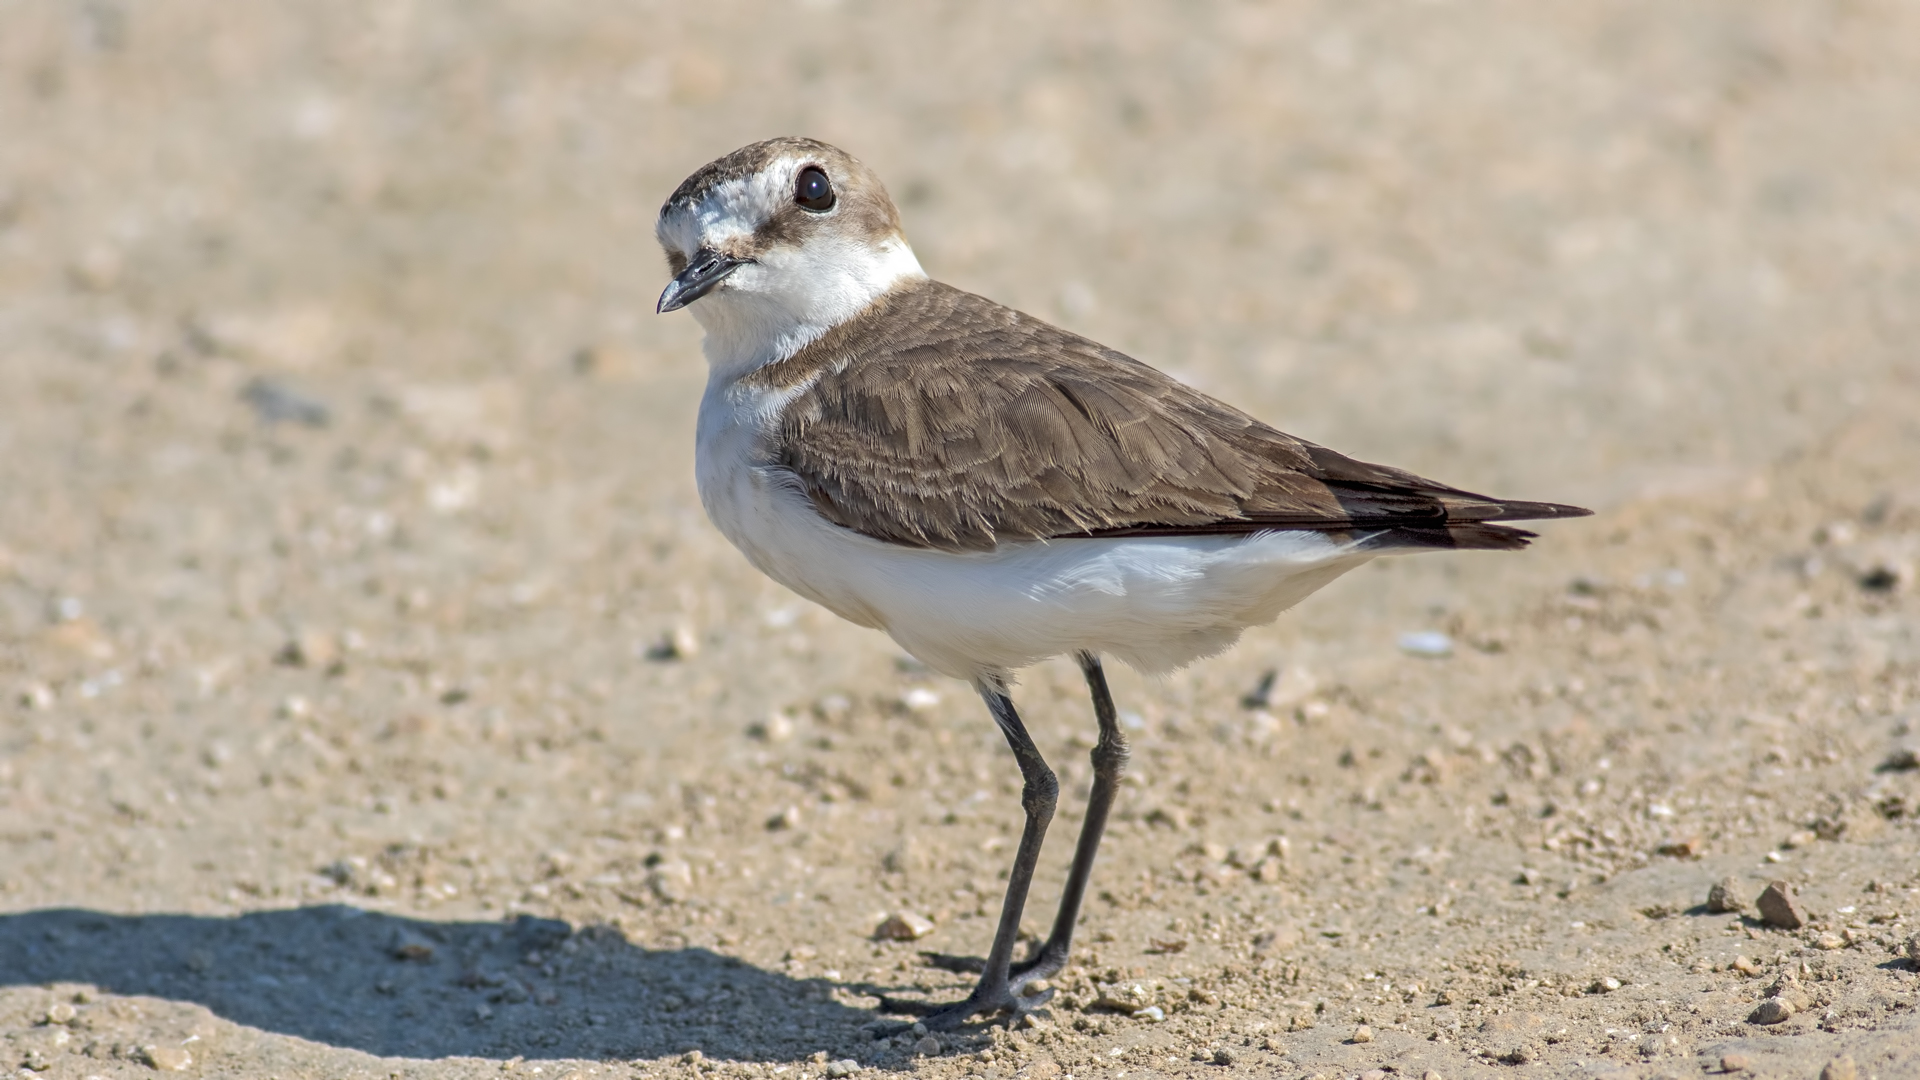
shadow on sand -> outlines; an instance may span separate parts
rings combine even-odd
[[[821,1048],[839,1052],[868,1044],[874,1013],[837,1002],[825,980],[798,980],[699,948],[652,951],[635,946],[611,928],[585,928],[524,916],[509,922],[430,922],[335,905],[260,912],[227,918],[180,915],[130,916],[61,908],[0,916],[0,986],[84,982],[107,992],[198,1003],[236,1024],[383,1056],[560,1057],[608,1060],[658,1057],[697,1048],[710,1058],[750,1061],[795,1061]]]

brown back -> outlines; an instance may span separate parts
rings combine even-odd
[[[820,514],[837,524],[890,543],[955,551],[991,550],[1000,542],[1099,536],[1246,533],[1267,529],[1402,530],[1401,541],[1419,546],[1519,547],[1530,534],[1484,522],[1585,515],[1575,506],[1495,500],[1442,485],[1397,469],[1362,463],[1277,430],[1114,350],[950,286],[927,280],[904,285],[796,354],[749,377],[774,386],[814,381],[783,413],[778,461],[797,477]]]

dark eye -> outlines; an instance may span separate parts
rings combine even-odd
[[[809,165],[798,173],[795,191],[795,202],[804,209],[818,213],[823,213],[832,209],[837,199],[829,179],[822,169]]]

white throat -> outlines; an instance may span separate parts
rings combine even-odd
[[[730,380],[768,363],[788,357],[835,326],[851,318],[902,281],[927,277],[907,243],[896,236],[877,244],[820,234],[803,245],[778,247],[733,272],[722,286],[688,308],[707,333],[703,349],[715,377]]]

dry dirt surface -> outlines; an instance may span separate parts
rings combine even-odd
[[[1920,6],[1895,0],[1183,4],[269,3],[0,0],[0,1069],[49,1077],[1028,1077],[1920,1077],[1914,936],[1920,915]],[[922,259],[936,275],[1107,341],[1307,438],[1476,489],[1594,506],[1520,555],[1430,555],[1360,570],[1224,656],[1162,681],[1115,678],[1136,752],[1069,970],[1036,1025],[889,1037],[877,994],[956,998],[968,982],[920,956],[985,950],[1019,819],[1016,767],[972,694],[762,579],[704,522],[691,481],[692,416],[705,373],[691,319],[650,313],[665,276],[650,222],[681,176],[737,144],[788,132],[848,146],[888,178]],[[1044,929],[1085,800],[1092,716],[1070,664],[1031,671],[1017,695],[1067,791],[1028,917]],[[925,920],[917,941],[875,935],[889,915]],[[1772,880],[1794,901],[1756,906]]]

